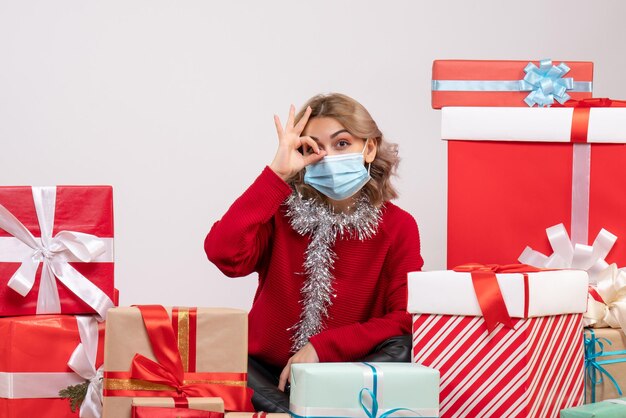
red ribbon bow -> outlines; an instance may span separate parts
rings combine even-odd
[[[185,373],[176,337],[166,311],[161,305],[145,305],[136,307],[140,310],[148,334],[156,362],[140,354],[136,354],[131,364],[131,378],[168,386],[174,388],[180,397],[223,397],[226,409],[231,410],[254,411],[250,401],[250,390],[245,391],[248,395],[246,399],[241,399],[241,390],[236,387],[231,387],[217,383],[208,383],[199,379],[196,383],[192,377],[205,377],[208,373]],[[186,380],[187,375],[190,379]]]
[[[496,273],[523,273],[543,271],[543,270],[529,265],[521,264],[514,264],[504,265],[490,264],[468,263],[454,268],[453,271],[460,272],[470,272],[476,296],[489,333],[494,330],[499,322],[508,327],[513,329],[513,323],[506,306],[496,278]]]

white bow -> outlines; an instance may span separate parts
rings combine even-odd
[[[592,245],[577,244],[573,245],[563,224],[559,224],[546,229],[547,236],[553,250],[553,254],[549,257],[527,246],[518,259],[522,263],[541,268],[560,269],[578,269],[588,271],[591,285],[597,283],[598,278],[601,273],[608,268],[608,264],[605,259],[617,239],[615,235],[604,229],[600,231]]]
[[[68,361],[68,365],[73,371],[84,379],[89,382],[89,384],[85,398],[81,404],[79,417],[84,418],[100,418],[102,410],[102,396],[103,385],[102,381],[103,373],[102,366],[96,370],[95,366],[98,346],[98,327],[97,322],[93,317],[83,316],[76,316],[81,342],[76,348]]]
[[[23,258],[21,265],[8,282],[8,286],[23,296],[27,295],[33,287],[39,263],[43,263],[36,313],[61,313],[60,302],[55,277],[59,279],[66,287],[97,312],[101,320],[105,317],[107,310],[113,306],[111,299],[100,289],[70,265],[68,261],[92,262],[106,251],[104,241],[94,235],[71,231],[61,231],[52,238],[56,200],[56,187],[32,187],[34,203],[41,232],[41,239],[36,239],[28,229],[11,213],[4,206],[0,205],[0,227],[33,250],[28,256]]]
[[[597,284],[594,288],[602,300],[598,300],[592,295],[589,296],[588,305],[588,309],[584,316],[585,326],[591,326],[599,328],[606,327],[626,329],[626,271],[623,269],[618,269],[616,264],[612,264],[599,275]]]

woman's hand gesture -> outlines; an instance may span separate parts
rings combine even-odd
[[[274,114],[274,119],[278,136],[279,144],[275,157],[270,167],[276,174],[286,181],[297,174],[306,166],[314,163],[322,159],[326,151],[320,151],[317,143],[310,136],[300,136],[305,127],[311,113],[311,107],[307,108],[302,118],[294,126],[295,112],[295,107],[291,105],[288,119],[284,130],[278,116]],[[303,148],[304,154],[297,150],[301,147]],[[313,150],[313,154],[307,152],[309,148]]]

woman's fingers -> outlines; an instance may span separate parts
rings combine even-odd
[[[278,389],[284,392],[285,388],[287,382],[289,377],[291,364],[291,360],[289,360],[287,364],[281,373],[279,380]]]
[[[287,130],[291,130],[289,129],[294,126],[295,112],[295,107],[292,103],[292,105],[290,105],[289,115],[286,126]]]
[[[299,135],[301,134],[305,127],[311,114],[312,110],[310,106],[308,106],[304,114],[300,120],[298,122],[294,128],[295,132]]]
[[[276,127],[277,135],[278,133],[279,143],[282,138],[284,133],[283,129],[279,116],[275,114],[274,117],[274,122]]]

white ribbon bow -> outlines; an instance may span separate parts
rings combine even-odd
[[[61,231],[52,238],[56,200],[56,187],[32,187],[34,203],[41,232],[41,239],[36,239],[28,229],[10,212],[0,204],[0,227],[34,251],[23,259],[21,265],[8,282],[8,286],[23,296],[27,295],[33,287],[39,263],[43,263],[36,313],[61,313],[61,307],[55,277],[59,279],[66,287],[98,313],[100,319],[104,319],[108,309],[114,306],[110,298],[99,288],[70,265],[68,261],[92,262],[106,251],[104,241],[94,235],[71,231]]]
[[[588,272],[591,285],[597,283],[598,278],[609,266],[605,259],[617,239],[615,235],[604,229],[600,231],[592,245],[577,244],[573,245],[563,224],[559,224],[546,229],[548,239],[554,252],[549,257],[527,246],[518,259],[522,263],[540,268],[561,269],[575,269],[584,270]]]
[[[103,372],[102,366],[96,370],[95,366],[98,346],[98,327],[97,322],[94,318],[85,316],[77,316],[77,321],[81,342],[76,348],[72,354],[68,362],[68,366],[77,374],[90,383],[89,384],[86,395],[81,405],[79,416],[82,418],[100,418],[102,410]]]
[[[606,327],[626,329],[626,271],[623,269],[618,269],[616,264],[611,264],[609,267],[600,273],[595,289],[602,299],[600,302],[590,294],[588,304],[588,309],[584,316],[585,326],[591,326],[599,328]]]
[[[10,399],[59,398],[59,392],[69,386],[77,385],[89,380],[89,384],[86,396],[81,406],[79,416],[83,418],[100,418],[102,413],[102,377],[103,373],[102,367],[95,369],[99,335],[98,334],[98,323],[93,316],[76,316],[77,324],[80,338],[80,342],[68,360],[68,366],[75,372],[43,372],[39,373],[27,372],[16,372],[12,373],[0,372],[0,397]]]

